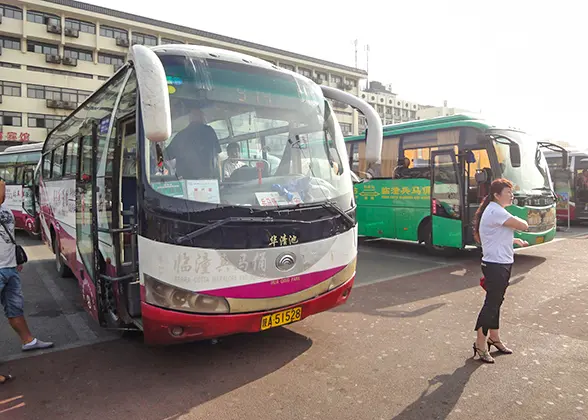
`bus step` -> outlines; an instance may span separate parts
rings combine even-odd
[[[117,277],[113,277],[101,274],[100,278],[106,281],[113,282],[132,281],[136,281],[138,278],[138,273],[131,273],[129,274]]]

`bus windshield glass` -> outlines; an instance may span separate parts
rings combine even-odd
[[[167,76],[172,122],[172,136],[165,143],[146,143],[146,166],[149,170],[147,175],[150,185],[159,193],[188,200],[225,205],[255,207],[279,207],[322,202],[353,194],[348,161],[344,157],[344,139],[334,113],[317,85],[299,75],[281,71],[270,66],[262,67],[245,62],[223,61],[211,57],[206,59],[184,55],[160,55]]]
[[[513,182],[515,194],[536,195],[542,194],[542,191],[552,191],[552,185],[546,158],[535,140],[527,134],[514,131],[493,132],[491,134],[497,138],[493,142],[495,147],[498,160],[502,172],[501,176]],[[500,135],[504,135],[509,139],[514,141],[519,145],[521,157],[521,163],[520,167],[513,167],[510,152],[510,147],[506,138],[500,138]]]

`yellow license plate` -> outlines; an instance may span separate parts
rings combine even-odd
[[[261,321],[261,330],[265,330],[267,329],[284,325],[301,320],[302,310],[301,306],[293,308],[271,314],[264,316]]]
[[[540,236],[542,237],[537,237],[536,242],[536,244],[540,244],[544,242],[544,237]]]

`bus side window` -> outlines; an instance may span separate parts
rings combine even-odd
[[[78,140],[74,140],[67,143],[66,148],[66,154],[64,162],[65,169],[64,176],[68,177],[75,176],[77,172],[78,152]]]
[[[51,175],[52,152],[51,151],[46,153],[43,157],[43,161],[42,174],[44,179],[49,179]]]
[[[58,179],[62,177],[63,171],[63,161],[65,149],[65,144],[55,149],[53,153],[53,161],[51,175],[51,179]]]

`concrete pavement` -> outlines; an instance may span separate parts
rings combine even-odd
[[[398,255],[385,247],[361,253],[358,274],[367,279],[354,290],[347,305],[290,326],[261,333],[226,338],[216,345],[201,343],[165,348],[147,348],[138,339],[116,340],[10,361],[1,366],[19,377],[7,387],[0,387],[0,419],[108,419],[133,418],[149,420],[178,419],[403,419],[553,419],[578,420],[588,418],[588,279],[588,236],[574,237],[518,252],[513,279],[503,307],[502,338],[516,354],[498,357],[494,366],[471,360],[474,322],[485,295],[478,284],[480,273],[477,256],[472,253],[450,261],[432,259],[421,266],[405,268],[420,251],[414,248]],[[404,265],[399,274],[393,265]],[[362,265],[370,254],[374,260]],[[370,272],[369,266],[380,264]]]

